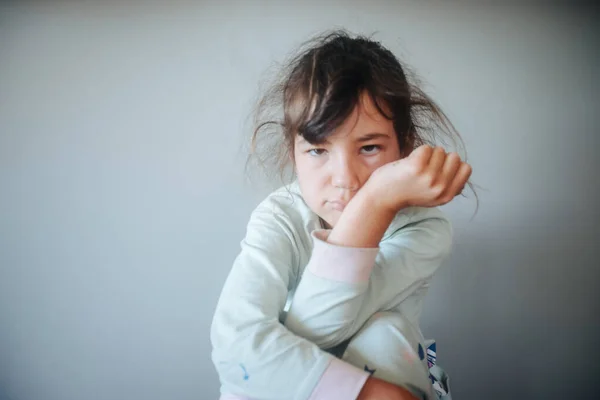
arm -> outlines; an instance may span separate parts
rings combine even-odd
[[[389,209],[377,206],[377,202],[366,187],[359,191],[349,203],[347,207],[342,214],[338,222],[331,232],[328,239],[329,243],[358,248],[364,247],[377,248],[385,232],[396,215],[396,209]],[[404,209],[407,205],[399,205],[398,210]]]
[[[410,208],[403,212],[404,225],[385,240],[381,240],[393,217],[392,213],[383,212],[378,213],[370,199],[359,191],[346,208],[333,230],[324,230],[313,232],[314,250],[294,297],[285,325],[293,332],[312,341],[323,348],[330,348],[351,337],[374,312],[392,308],[417,291],[428,281],[449,253],[452,233],[450,224],[440,211],[434,208]]]
[[[369,301],[377,310],[392,310],[402,303],[410,296],[418,292],[422,292],[423,286],[427,287],[434,274],[451,253],[453,232],[451,223],[438,208],[421,209],[417,214],[412,216],[412,222],[395,232],[380,244],[380,253],[376,261],[378,266],[372,275],[372,290],[371,297],[365,301]]]
[[[346,247],[345,254],[350,254],[354,248],[357,260],[361,249],[374,249],[380,244],[380,251],[375,262],[352,262],[352,256],[312,259],[299,287],[288,326],[296,332],[321,344],[339,343],[352,334],[375,312],[382,308],[393,307],[425,284],[439,266],[450,250],[452,233],[449,221],[434,207],[447,203],[461,192],[471,173],[471,166],[461,161],[456,153],[446,154],[443,149],[423,145],[416,149],[407,157],[384,165],[373,172],[367,181],[349,203],[329,235],[323,234],[321,238],[339,249]],[[429,218],[413,219],[407,227],[400,229],[390,238],[381,243],[384,234],[397,212],[410,206],[419,206],[431,209]],[[344,285],[330,283],[343,276],[350,278],[342,281],[349,286],[351,290],[334,290]],[[334,300],[341,292],[345,292],[345,297]],[[320,278],[330,279],[321,283]]]
[[[299,400],[336,399],[343,400],[356,399],[369,374],[320,350],[318,346],[305,339],[295,335],[278,322],[278,316],[284,305],[292,267],[294,263],[294,249],[285,227],[270,210],[259,210],[253,213],[242,248],[226,281],[216,309],[211,329],[211,339],[213,346],[212,358],[222,383],[222,393],[254,399],[295,399]]]
[[[331,244],[326,241],[330,231],[326,230],[319,230],[312,233],[314,246],[311,256],[294,295],[293,301],[285,322],[286,327],[296,334],[305,338],[323,348],[330,348],[339,344],[355,333],[349,330],[362,307],[365,295],[369,289],[369,277],[379,250],[375,248],[353,248]]]

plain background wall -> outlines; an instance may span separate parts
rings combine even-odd
[[[482,203],[473,221],[474,199],[459,199],[445,207],[456,227],[455,253],[435,279],[422,320],[423,331],[439,341],[439,359],[450,373],[455,399],[595,398],[600,339],[598,178],[600,45],[597,8],[532,1],[524,5],[492,5],[486,2],[419,1],[329,1],[323,1],[157,2],[3,2],[0,6],[0,400],[217,399],[218,379],[210,361],[209,326],[218,295],[242,239],[249,214],[269,188],[250,186],[244,179],[242,145],[249,133],[246,121],[266,69],[313,33],[335,27],[371,34],[417,70],[464,136]]]

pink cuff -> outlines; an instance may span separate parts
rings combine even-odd
[[[313,252],[307,267],[310,272],[317,276],[328,279],[350,283],[368,282],[379,248],[359,248],[345,247],[331,244],[326,241],[331,231],[332,230],[316,230],[311,233],[314,240]]]
[[[356,399],[369,376],[367,372],[361,370],[341,360],[334,358],[323,374],[308,400],[352,400]]]

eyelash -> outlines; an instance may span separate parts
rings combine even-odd
[[[314,148],[306,151],[309,154],[316,157],[320,156],[328,150],[321,148]],[[378,145],[367,145],[360,148],[363,150],[367,148],[373,148],[373,150],[381,150],[382,146]],[[369,152],[364,153],[368,155],[372,154],[376,154],[377,153]]]
[[[381,150],[381,146],[379,145],[367,145],[362,147],[361,150],[364,150],[366,148],[373,148],[375,150]],[[374,154],[376,153],[368,152],[366,153],[369,154]]]
[[[313,148],[315,149],[310,149],[305,152],[312,156],[319,156],[323,154],[326,150],[325,149],[317,148]],[[314,152],[318,152],[320,151],[322,153],[317,154]]]

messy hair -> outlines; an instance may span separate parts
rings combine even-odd
[[[275,172],[285,182],[285,172],[293,161],[295,139],[298,134],[311,144],[321,144],[349,117],[360,102],[363,94],[368,95],[381,115],[392,121],[402,155],[406,156],[414,149],[423,144],[448,146],[449,140],[459,154],[466,155],[462,138],[441,108],[423,91],[415,74],[407,78],[407,68],[403,66],[394,54],[380,43],[365,36],[354,36],[344,30],[336,30],[315,36],[301,45],[299,50],[283,65],[274,81],[259,100],[254,111],[253,131],[249,161],[259,163],[268,174]],[[472,182],[468,182],[469,187],[473,190]]]

